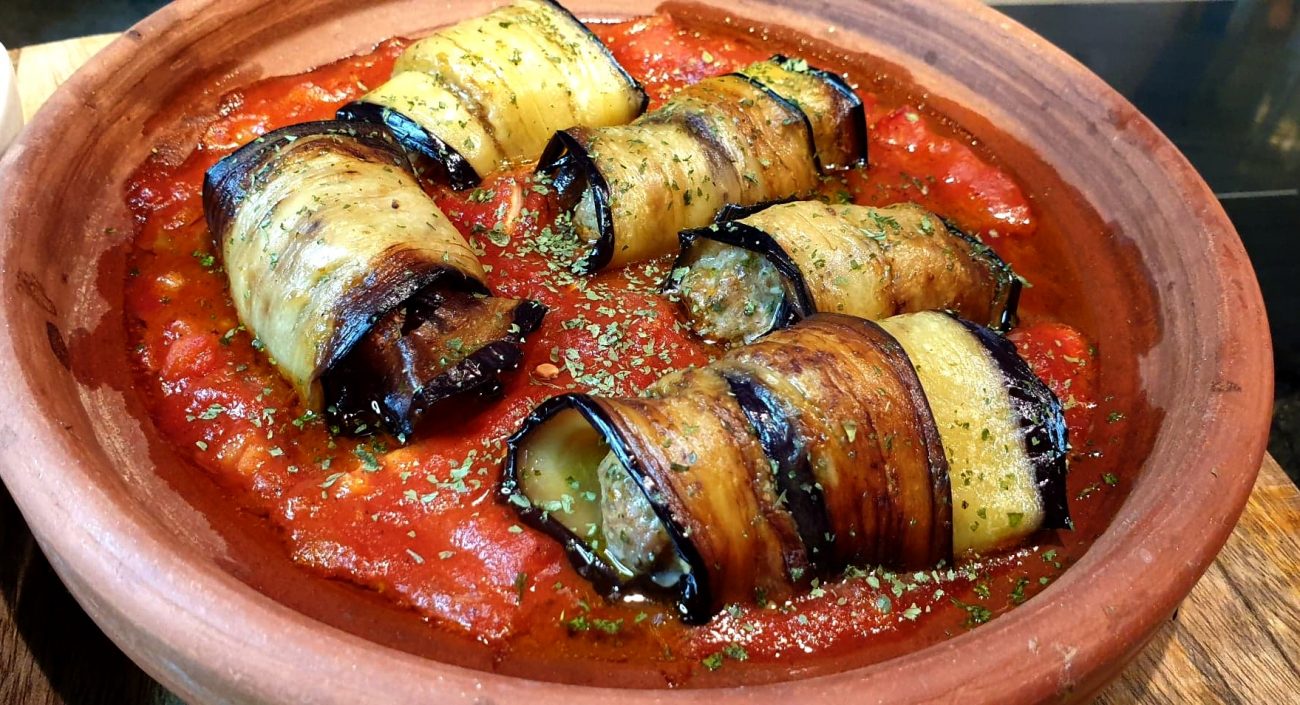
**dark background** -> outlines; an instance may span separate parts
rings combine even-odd
[[[1277,397],[1270,450],[1294,480],[1300,477],[1300,244],[1300,77],[1300,0],[1226,0],[1062,3],[1022,0],[998,7],[1076,57],[1130,99],[1180,147],[1215,191],[1239,232],[1255,265],[1268,309],[1275,348]],[[7,492],[0,488],[0,602],[7,608],[0,611],[0,702],[137,703],[175,703],[174,699],[141,672],[99,632],[63,588],[39,552]],[[10,48],[87,34],[120,31],[165,3],[159,0],[0,0],[0,41]],[[1238,429],[1221,429],[1224,443],[1233,443]]]

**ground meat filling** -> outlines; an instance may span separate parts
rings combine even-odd
[[[712,241],[705,241],[694,246],[698,256],[681,272],[678,286],[693,327],[706,341],[736,344],[750,343],[772,329],[785,296],[783,281],[775,266],[763,256],[749,250]]]
[[[622,573],[630,577],[644,575],[663,563],[666,556],[671,558],[670,538],[643,492],[614,453],[610,451],[600,463],[597,472],[601,490],[602,528],[606,543],[606,554]]]

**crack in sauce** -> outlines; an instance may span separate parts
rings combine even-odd
[[[525,362],[497,398],[448,402],[405,446],[388,437],[336,438],[298,400],[236,316],[202,214],[200,193],[204,170],[246,141],[287,124],[331,118],[337,108],[383,82],[406,41],[391,39],[372,51],[298,75],[263,80],[225,95],[192,153],[180,165],[154,159],[139,168],[126,194],[138,222],[127,286],[126,321],[143,391],[157,428],[245,507],[278,529],[294,561],[319,575],[363,585],[407,606],[433,629],[484,653],[493,670],[532,677],[643,687],[753,683],[826,673],[888,658],[972,629],[1034,596],[1083,553],[1122,502],[1127,484],[1110,448],[1135,406],[1129,349],[1103,357],[1091,343],[1106,328],[1091,310],[1075,302],[1082,277],[1068,265],[1071,232],[1036,201],[1058,184],[1025,185],[949,117],[935,111],[900,78],[760,32],[744,33],[660,14],[627,22],[591,26],[651,95],[651,110],[683,85],[781,53],[807,57],[856,81],[871,123],[869,166],[824,184],[824,196],[871,205],[913,200],[979,235],[1029,281],[1021,307],[1022,326],[1010,337],[1066,404],[1074,452],[1070,483],[1075,532],[1045,532],[1019,551],[905,575],[864,565],[785,603],[732,605],[705,627],[685,627],[662,605],[605,602],[572,570],[558,543],[523,525],[494,498],[507,437],[538,402],[564,391],[631,396],[668,371],[705,363],[718,353],[689,334],[674,304],[658,293],[671,257],[589,277],[574,274],[578,242],[553,204],[554,190],[524,169],[490,176],[478,190],[456,193],[434,188],[430,193],[479,254],[496,294],[539,300],[551,310],[524,348]]]

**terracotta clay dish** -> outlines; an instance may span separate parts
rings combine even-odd
[[[134,27],[61,87],[0,164],[0,253],[4,282],[0,375],[11,411],[0,425],[0,473],[59,575],[98,624],[144,669],[189,702],[784,702],[1031,702],[1084,700],[1115,675],[1191,589],[1232,530],[1262,460],[1271,405],[1271,349],[1260,294],[1240,242],[1204,181],[1153,126],[1091,73],[980,2],[668,3],[657,8],[625,2],[346,2],[181,0]]]

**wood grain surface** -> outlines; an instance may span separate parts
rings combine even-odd
[[[1266,458],[1243,517],[1220,555],[1177,613],[1118,679],[1100,694],[1098,703],[1300,703],[1300,492],[1271,458]],[[177,699],[139,670],[99,630],[65,590],[40,552],[7,491],[0,492],[0,703],[58,704],[63,703],[179,703]],[[102,35],[30,47],[9,52],[15,62],[25,115],[29,118],[56,87],[113,37]]]

